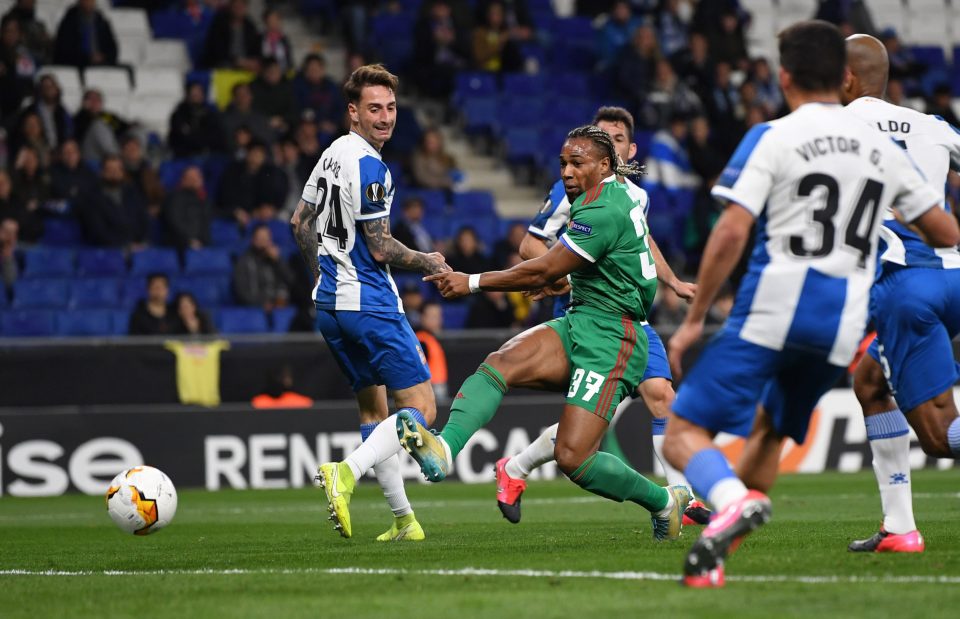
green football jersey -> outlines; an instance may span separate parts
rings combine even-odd
[[[566,233],[560,239],[564,245],[589,263],[571,275],[573,300],[575,305],[594,308],[616,315],[627,315],[639,320],[646,320],[654,299],[657,287],[657,276],[655,264],[648,242],[649,229],[640,203],[631,198],[625,184],[614,181],[600,184],[578,197],[571,206],[571,213]]]

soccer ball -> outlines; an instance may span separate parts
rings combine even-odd
[[[176,512],[178,501],[176,490],[170,478],[160,470],[149,466],[139,466],[121,472],[111,482],[105,496],[108,514],[117,526],[123,531],[137,535],[147,535],[167,526],[172,520]]]

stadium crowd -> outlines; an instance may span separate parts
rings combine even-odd
[[[735,0],[625,0],[577,2],[575,16],[558,18],[549,0],[305,0],[289,5],[271,2],[261,16],[252,16],[246,0],[132,0],[115,4],[146,9],[156,34],[183,38],[195,69],[186,75],[182,100],[172,109],[166,131],[155,132],[139,120],[136,108],[114,111],[96,86],[84,89],[78,109],[69,109],[51,65],[78,67],[123,66],[106,4],[85,0],[69,4],[53,28],[39,18],[36,0],[16,0],[0,24],[0,335],[195,333],[312,330],[309,278],[286,224],[321,150],[346,130],[341,86],[329,77],[324,54],[294,49],[281,17],[293,11],[347,46],[347,70],[369,61],[382,61],[403,79],[397,129],[383,152],[398,188],[392,214],[395,236],[413,249],[442,251],[453,268],[472,273],[516,264],[527,221],[499,219],[490,193],[458,191],[462,174],[445,149],[440,128],[420,125],[412,107],[430,101],[479,144],[546,189],[556,176],[554,160],[567,130],[588,121],[599,105],[622,105],[633,113],[638,156],[647,165],[641,183],[651,196],[650,228],[676,271],[692,274],[719,210],[709,191],[745,130],[785,112],[774,68],[766,57],[750,53],[751,14]],[[948,70],[915,54],[892,29],[877,30],[863,2],[819,1],[816,12],[850,31],[876,32],[884,42],[892,60],[891,98],[898,103],[922,101],[925,110],[960,125],[950,108],[952,87]],[[516,328],[542,320],[551,310],[520,294],[486,292],[467,305],[442,302],[442,321],[431,318],[431,328]],[[413,274],[396,275],[411,321],[440,298]],[[665,291],[655,307],[652,324],[669,328],[683,319],[684,303]],[[215,92],[218,73],[239,75],[224,92]],[[714,318],[721,323],[730,307],[729,292],[715,307]],[[70,312],[102,318],[89,324],[60,318]],[[165,25],[174,20],[183,27],[172,34]],[[950,184],[953,198],[960,194],[960,183]]]

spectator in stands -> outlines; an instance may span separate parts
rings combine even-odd
[[[8,288],[12,287],[19,275],[19,267],[17,259],[19,225],[15,219],[0,216],[0,282]],[[0,171],[0,173],[4,178],[1,182],[6,182],[9,194],[9,179],[4,171]]]
[[[252,142],[244,160],[231,162],[225,171],[221,180],[217,198],[219,216],[233,218],[242,226],[246,226],[251,219],[270,219],[284,206],[287,190],[286,178],[281,170],[267,161],[267,149],[263,143]]]
[[[686,222],[686,228],[684,232],[684,246],[687,259],[685,268],[689,273],[697,272],[707,240],[722,211],[722,204],[712,196],[710,192],[719,176],[707,177],[707,178],[697,191],[691,212]]]
[[[187,84],[187,91],[185,99],[177,105],[171,116],[168,141],[175,157],[180,158],[199,156],[221,151],[223,147],[222,127],[219,113],[215,107],[207,102],[205,89],[200,83],[192,82]]]
[[[719,175],[725,166],[728,157],[717,148],[711,140],[711,131],[710,124],[706,117],[701,115],[694,118],[690,121],[690,139],[688,147],[690,163],[694,172],[702,178],[709,178]]]
[[[720,17],[719,28],[712,30],[708,36],[710,53],[714,60],[719,63],[726,63],[740,70],[747,70],[748,55],[743,25],[733,9],[723,11]]]
[[[484,291],[474,296],[466,318],[465,327],[471,329],[503,329],[515,326],[515,312],[507,297],[506,293],[498,291]]]
[[[253,100],[253,110],[267,118],[273,133],[270,143],[289,132],[290,128],[295,124],[299,114],[297,103],[292,84],[284,75],[276,59],[268,58],[263,60],[258,78],[250,86],[250,90]]]
[[[408,197],[402,203],[400,221],[393,228],[393,237],[406,246],[425,253],[434,252],[434,244],[433,240],[423,224],[424,213],[425,209],[422,200],[416,197]]]
[[[655,21],[662,54],[666,57],[672,59],[679,57],[687,49],[689,41],[687,21],[681,15],[681,5],[680,0],[663,0]]]
[[[677,61],[678,73],[690,89],[694,91],[702,102],[707,101],[712,88],[715,71],[714,60],[710,57],[707,39],[702,33],[693,33],[690,38],[689,49],[683,53]]]
[[[136,186],[145,199],[149,213],[153,216],[157,216],[164,199],[164,189],[156,169],[144,156],[143,149],[140,139],[135,134],[127,134],[121,141],[121,157],[123,161],[126,180]]]
[[[504,269],[509,268],[511,259],[514,254],[519,255],[519,248],[526,234],[528,226],[526,222],[514,222],[509,228],[506,236],[495,243],[492,254],[492,266],[497,269]]]
[[[608,18],[597,34],[598,44],[598,69],[605,70],[615,66],[620,53],[630,43],[633,33],[641,24],[641,20],[633,15],[631,5],[628,0],[616,0],[610,9]]]
[[[474,65],[479,70],[495,72],[515,72],[523,69],[523,60],[517,41],[506,21],[504,7],[501,2],[495,1],[487,3],[483,14],[472,34],[472,50]]]
[[[45,24],[37,18],[35,8],[36,0],[17,0],[3,18],[4,20],[13,19],[19,23],[21,35],[25,44],[37,62],[45,64],[50,60],[52,41]]]
[[[208,335],[216,332],[210,319],[206,312],[200,309],[194,296],[188,292],[180,292],[174,298],[173,307],[176,312],[176,328],[175,333],[181,335]]]
[[[318,136],[317,125],[311,120],[307,119],[301,121],[296,130],[294,137],[298,150],[298,158],[297,169],[301,187],[306,183],[312,171],[319,159],[322,149]]]
[[[98,181],[96,174],[82,161],[79,146],[76,141],[71,139],[64,142],[61,146],[59,152],[59,159],[51,168],[51,199],[60,200],[75,207],[87,200],[97,191]]]
[[[628,101],[630,108],[636,115],[645,101],[647,96],[648,88],[654,77],[657,63],[661,58],[654,29],[648,25],[642,25],[633,32],[630,44],[620,56],[619,61],[614,68],[614,81],[616,89],[620,95]]]
[[[731,65],[725,62],[717,62],[713,86],[707,104],[707,111],[709,119],[716,131],[717,143],[724,152],[732,152],[739,140],[743,132],[742,119],[739,115],[742,111],[739,91],[732,81],[731,76],[732,70]]]
[[[99,161],[105,156],[118,154],[120,149],[117,137],[117,130],[124,130],[129,126],[122,119],[104,109],[102,93],[95,89],[89,89],[84,93],[81,110],[77,114],[74,120],[74,135],[80,145],[83,159],[87,161]]]
[[[886,93],[886,100],[895,105],[909,107],[905,98],[904,86],[900,80],[891,78],[888,81]]]
[[[450,3],[445,0],[434,0],[430,4],[427,12],[421,14],[414,28],[414,44],[412,64],[412,70],[415,82],[419,91],[428,97],[446,102],[453,90],[456,74],[470,65],[471,46],[466,33],[456,25]]]
[[[75,66],[79,68],[100,65],[116,65],[118,52],[117,42],[110,23],[96,6],[96,0],[77,0],[75,4],[65,13],[58,27],[54,50],[54,64]]]
[[[458,231],[454,239],[453,246],[450,253],[447,257],[447,261],[453,270],[468,273],[480,273],[489,269],[489,260],[480,251],[480,241],[473,227],[469,226],[463,226]]]
[[[232,98],[223,115],[223,127],[226,137],[227,148],[231,153],[235,153],[238,147],[235,137],[238,129],[244,127],[248,129],[255,140],[268,144],[272,143],[274,136],[274,132],[270,124],[270,120],[267,116],[256,110],[250,84],[246,83],[237,83],[232,90]]]
[[[639,116],[643,125],[650,128],[662,128],[666,126],[672,116],[677,115],[689,117],[702,112],[702,103],[695,93],[682,81],[678,79],[670,63],[666,60],[661,58],[656,64],[655,79],[641,109]]]
[[[47,170],[52,162],[52,153],[53,149],[44,132],[42,123],[38,113],[26,110],[20,115],[11,145],[11,150],[16,153],[25,146],[31,147],[37,155],[40,167]]]
[[[62,103],[61,89],[54,76],[49,74],[41,76],[37,84],[33,102],[27,106],[26,111],[38,113],[46,140],[51,146],[56,147],[72,136],[74,130],[72,118]]]
[[[774,75],[766,58],[753,59],[749,79],[756,89],[757,97],[757,103],[763,106],[768,117],[772,118],[778,115],[784,105],[782,93],[778,81]]]
[[[261,58],[266,59],[271,59],[276,61],[284,75],[294,67],[294,59],[292,49],[289,39],[283,31],[283,25],[279,11],[273,8],[267,8],[263,14],[264,30],[261,40]]]
[[[168,299],[170,291],[168,277],[160,273],[154,273],[147,276],[147,295],[145,299],[140,300],[130,316],[128,330],[130,335],[170,335],[178,333],[179,321],[177,316],[168,303]]]
[[[422,291],[417,281],[407,281],[403,285],[400,291],[401,301],[406,318],[412,327],[419,325],[421,320],[421,309],[424,303]]]
[[[304,184],[300,178],[298,166],[299,162],[299,151],[296,143],[290,138],[285,138],[275,144],[273,159],[276,163],[276,166],[283,175],[285,180],[286,192],[284,201],[279,210],[278,216],[284,220],[290,220],[299,202]]]
[[[19,223],[19,238],[23,241],[29,243],[35,242],[41,235],[43,228],[40,208],[48,201],[50,194],[50,180],[46,171],[41,168],[38,154],[32,146],[25,145],[17,152],[14,169],[12,198],[13,210],[12,215]]]
[[[894,28],[886,28],[881,32],[879,37],[883,43],[887,51],[889,62],[889,78],[901,81],[905,89],[909,93],[919,90],[919,81],[926,69],[925,65],[917,61],[910,49],[902,44],[897,33]]]
[[[22,40],[20,29],[20,23],[14,19],[4,18],[0,24],[0,112],[5,116],[9,116],[18,110],[23,99],[27,97],[33,88],[33,79],[37,69],[38,63]]]
[[[84,232],[86,240],[93,245],[103,247],[119,247],[129,249],[136,249],[142,247],[147,237],[149,223],[147,210],[143,197],[133,184],[125,182],[124,168],[121,158],[116,155],[108,155],[102,162],[100,185],[92,195],[78,205],[79,216]]]
[[[688,133],[687,120],[683,115],[674,115],[670,120],[668,127],[659,131],[653,136],[649,156],[646,163],[646,173],[643,177],[642,186],[651,195],[651,203],[656,205],[654,214],[658,220],[656,225],[651,225],[657,229],[657,242],[663,254],[669,258],[679,258],[681,251],[681,241],[684,225],[684,219],[691,209],[696,190],[700,184],[700,180],[693,171],[685,145]]]
[[[162,213],[168,243],[180,249],[200,249],[210,244],[211,226],[213,212],[204,188],[204,180],[200,168],[196,166],[188,166],[183,172],[177,187],[164,201]]]
[[[287,305],[290,297],[290,286],[293,279],[293,275],[287,263],[283,261],[280,250],[273,241],[269,226],[257,223],[252,230],[250,247],[237,259],[233,276],[234,289],[238,302],[244,305],[261,307],[265,311],[270,312],[275,308]]]
[[[926,102],[926,106],[925,113],[939,116],[956,128],[960,128],[960,120],[954,112],[951,103],[951,89],[949,84],[942,83],[936,85],[930,98]]]
[[[294,385],[292,369],[286,364],[270,372],[267,378],[267,384],[264,392],[253,397],[251,401],[251,407],[258,409],[287,409],[308,408],[313,405],[313,400],[307,396],[298,393],[293,390]]]
[[[423,132],[419,144],[411,156],[411,165],[413,177],[416,186],[429,189],[435,189],[452,190],[454,185],[454,173],[456,173],[456,161],[444,149],[443,136],[438,128],[429,128]]]
[[[233,68],[254,71],[258,69],[261,50],[261,38],[253,21],[248,15],[248,8],[246,0],[231,0],[215,14],[207,32],[201,65],[209,69],[221,68]]]
[[[331,137],[339,133],[342,122],[344,106],[339,86],[327,76],[326,60],[319,54],[309,54],[305,59],[300,71],[294,80],[293,85],[298,104],[301,110],[313,112],[313,119],[317,124],[321,132]]]
[[[443,317],[441,304],[435,302],[428,302],[423,304],[421,309],[419,325],[414,327],[416,336],[430,368],[431,384],[437,401],[444,402],[448,399],[448,369],[446,355],[441,343],[436,336],[443,331]]]

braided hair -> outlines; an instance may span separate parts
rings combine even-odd
[[[604,155],[608,157],[611,163],[611,169],[614,174],[623,177],[642,174],[644,170],[643,166],[634,162],[623,162],[617,153],[611,137],[604,131],[595,125],[586,125],[574,129],[568,133],[567,139],[582,138],[590,139]]]

